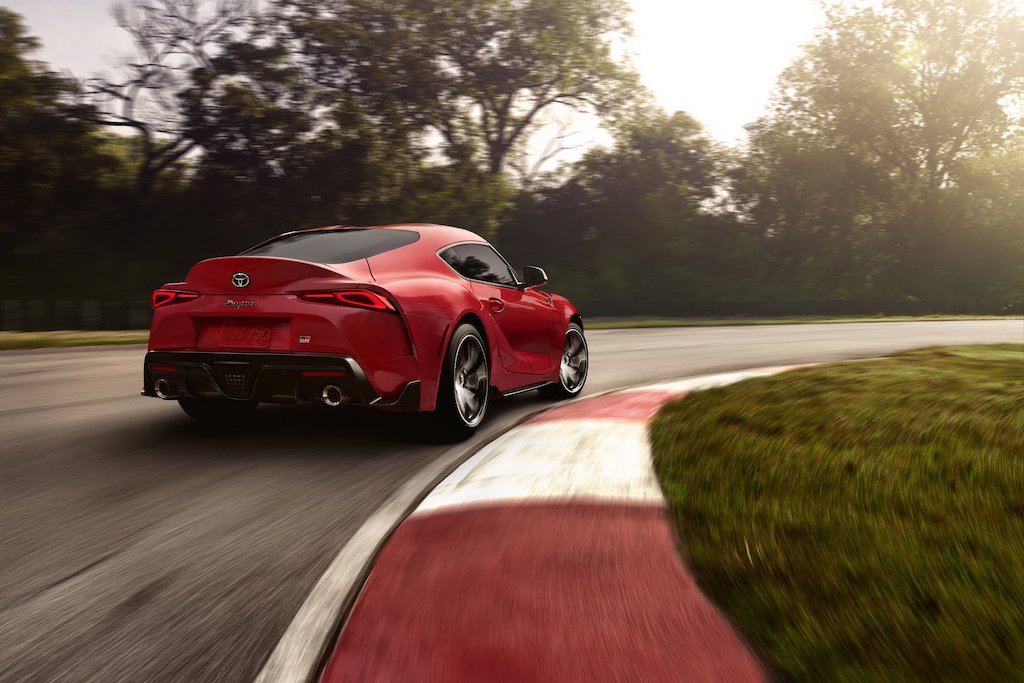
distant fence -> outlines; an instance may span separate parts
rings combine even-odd
[[[1024,315],[1024,304],[981,302],[869,301],[830,300],[814,301],[711,301],[658,300],[579,300],[575,302],[584,317],[696,317],[773,316],[918,315],[940,314],[961,315]],[[0,330],[13,331],[146,329],[150,326],[152,311],[149,302],[2,300],[0,304]]]

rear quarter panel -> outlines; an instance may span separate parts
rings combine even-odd
[[[460,283],[437,274],[421,273],[409,277],[378,283],[394,296],[408,325],[421,375],[421,409],[428,411],[436,408],[436,398],[444,355],[457,320],[470,313],[482,316],[481,306],[469,290]]]

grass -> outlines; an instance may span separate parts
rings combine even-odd
[[[652,425],[655,465],[688,560],[705,592],[726,612],[781,681],[1024,681],[1024,349],[1019,345],[923,349],[889,358],[810,368],[695,394],[664,407]]]
[[[749,317],[742,316],[721,318],[647,318],[643,317],[609,318],[595,317],[585,319],[585,325],[588,330],[639,328],[730,326],[755,325],[778,325],[801,324],[887,322],[935,321],[950,320],[977,320],[1020,319],[1020,316],[949,315],[900,316],[848,316],[844,317],[828,316]]]
[[[55,347],[127,344],[143,344],[148,342],[148,330],[134,330],[132,331],[59,331],[37,332],[16,332],[0,331],[0,349],[25,349]]]

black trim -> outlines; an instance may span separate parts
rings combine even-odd
[[[156,396],[154,385],[157,379],[166,379],[172,388],[165,397],[172,400],[184,397],[281,403],[320,402],[324,386],[335,385],[341,389],[345,405],[358,405],[398,411],[418,411],[420,406],[420,380],[413,380],[407,384],[397,399],[388,403],[376,393],[358,362],[351,357],[325,354],[298,354],[186,351],[153,351],[146,354],[144,362],[144,379],[143,396]],[[303,377],[301,372],[343,372],[341,377]],[[167,373],[154,373],[149,366],[154,364],[173,365],[177,370]]]
[[[547,386],[555,382],[549,380],[532,384],[522,387],[504,392],[501,392],[501,397],[509,397]]]

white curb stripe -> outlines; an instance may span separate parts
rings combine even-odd
[[[581,499],[644,504],[666,505],[653,466],[646,421],[577,418],[523,424],[500,437],[466,461],[436,487],[420,504],[412,515],[430,513],[449,508],[517,502],[561,502]],[[731,384],[750,378],[776,374],[790,367],[771,367],[695,377],[622,390],[622,394],[649,392],[679,394]]]
[[[454,471],[423,500],[414,515],[443,508],[508,501],[565,500],[584,498],[640,503],[663,504],[662,494],[652,468],[645,423],[582,419],[525,424],[510,431],[484,448]]]

